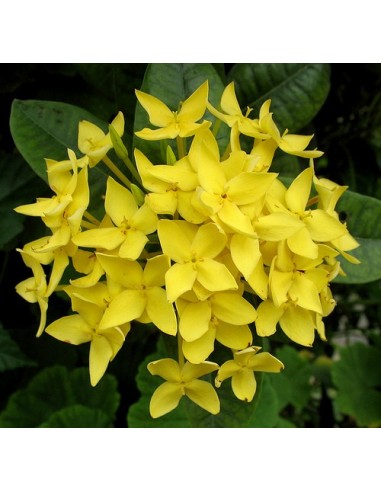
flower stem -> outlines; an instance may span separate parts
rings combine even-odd
[[[91,213],[86,210],[84,213],[84,217],[90,222],[96,226],[99,226],[100,223],[99,220],[94,217]]]
[[[136,168],[132,162],[129,158],[130,157],[125,157],[123,160],[128,169],[135,180],[135,181],[139,186],[142,183],[141,178]]]
[[[178,346],[178,363],[181,370],[184,365],[184,356],[182,348],[182,344],[183,340],[181,335],[179,331],[178,332],[177,336]]]
[[[120,181],[130,189],[131,187],[131,183],[130,181],[118,168],[110,159],[106,154],[103,159],[103,161],[106,165],[120,180]]]
[[[183,158],[186,154],[185,149],[185,139],[181,137],[177,136],[176,139],[177,146],[178,152],[178,157],[179,159]]]

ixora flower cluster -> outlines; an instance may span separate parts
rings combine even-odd
[[[56,339],[76,345],[90,342],[89,368],[91,384],[96,385],[124,343],[133,322],[152,323],[163,333],[178,339],[178,359],[165,358],[148,364],[149,372],[166,380],[154,392],[150,405],[151,417],[159,417],[175,409],[183,395],[214,415],[221,410],[216,389],[229,377],[235,395],[239,400],[252,401],[256,390],[255,371],[280,372],[283,368],[282,362],[253,344],[253,331],[262,338],[274,334],[278,325],[292,341],[305,346],[312,346],[316,330],[321,338],[325,339],[323,318],[331,313],[335,305],[329,284],[341,271],[338,254],[352,262],[358,261],[347,252],[359,246],[335,211],[336,203],[346,188],[315,176],[313,162],[323,152],[306,149],[312,137],[279,132],[270,111],[270,99],[263,104],[256,119],[249,118],[250,109],[242,114],[232,82],[224,89],[219,110],[208,102],[208,84],[206,80],[175,112],[151,95],[136,90],[137,100],[147,112],[153,129],[145,128],[135,134],[143,140],[163,140],[167,144],[166,163],[153,163],[136,147],[132,163],[122,142],[124,119],[120,112],[112,122],[108,135],[87,120],[79,123],[78,147],[84,156],[78,157],[69,149],[67,161],[46,160],[49,185],[55,195],[15,208],[18,213],[40,217],[50,232],[47,236],[26,244],[20,252],[25,263],[34,274],[17,285],[16,290],[26,301],[39,304],[41,316],[37,337],[45,331]],[[270,169],[276,149],[310,160],[310,165],[286,187]],[[90,200],[88,175],[101,160],[116,174],[108,177],[104,196],[91,196],[92,201],[104,201],[104,217],[95,217],[87,211]],[[48,298],[57,290],[63,290],[70,299],[73,313],[46,325]],[[209,360],[217,342],[232,350],[231,358],[220,365]],[[221,123],[230,127],[230,143],[221,157],[216,136]],[[127,166],[125,175],[106,154],[113,148]],[[60,283],[69,264],[77,273],[66,286]],[[216,372],[214,385],[208,380],[200,378]],[[250,143],[250,152],[241,149],[243,140]]]

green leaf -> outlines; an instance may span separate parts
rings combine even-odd
[[[333,381],[337,388],[337,393],[336,402],[340,411],[353,417],[357,422],[359,426],[366,427],[381,427],[381,367],[380,363],[381,357],[381,350],[374,347],[361,344],[360,343],[340,349],[340,359],[334,362],[332,369],[332,375]]]
[[[102,428],[111,427],[109,416],[101,410],[97,409],[89,408],[83,405],[72,405],[51,414],[47,421],[38,426],[40,427],[47,428]]]
[[[159,359],[168,356],[162,341],[159,341],[157,353],[152,354],[143,361],[139,368],[136,380],[141,396],[139,400],[130,407],[127,418],[129,427],[181,428],[208,428],[267,427],[271,427],[275,424],[278,414],[275,410],[278,406],[277,402],[273,401],[274,393],[271,388],[266,387],[262,396],[262,403],[257,403],[261,397],[261,373],[256,374],[258,386],[256,395],[252,403],[246,403],[237,399],[232,392],[230,381],[225,381],[217,391],[221,405],[221,412],[217,415],[212,415],[196,405],[186,397],[182,398],[178,407],[168,414],[156,419],[152,418],[149,413],[149,402],[154,391],[164,381],[160,378],[153,376],[147,371],[147,365],[150,361]],[[214,373],[208,379],[213,385]]]
[[[268,377],[268,374],[262,374],[263,379],[261,387],[258,395],[255,410],[249,420],[247,427],[260,428],[272,428],[276,426],[279,420],[279,401],[276,389],[274,389],[272,382]]]
[[[53,413],[74,405],[80,404],[92,409],[101,410],[108,418],[109,425],[113,421],[116,409],[119,403],[119,395],[116,388],[117,384],[114,377],[110,375],[105,375],[97,386],[89,390],[88,368],[80,368],[70,372],[64,366],[53,366],[42,370],[30,381],[27,387],[14,393],[10,398],[5,409],[0,415],[0,427],[36,427],[48,421]]]
[[[21,367],[25,367],[36,366],[37,364],[23,353],[18,346],[13,340],[9,334],[3,327],[0,323],[0,372],[17,368]]]
[[[132,128],[136,98],[134,93],[134,89],[140,87],[147,64],[109,63],[96,63],[92,64],[86,63],[73,65],[75,68],[86,81],[91,86],[108,99],[112,101],[115,114],[120,110],[124,113],[127,128]]]
[[[81,120],[87,120],[99,126],[103,131],[107,132],[107,125],[91,113],[79,107],[65,103],[33,100],[15,100],[12,105],[10,121],[11,134],[18,150],[32,168],[42,179],[47,180],[46,169],[44,158],[59,160],[67,159],[67,148],[71,149],[78,153],[77,141],[78,137],[78,125]]]
[[[38,193],[47,188],[44,184],[25,163],[21,156],[12,154],[2,154],[0,157],[0,173],[1,177],[0,198],[0,213],[1,217],[0,226],[0,248],[3,248],[23,230],[24,216],[13,211],[16,206],[27,202],[34,193]]]
[[[362,262],[358,265],[354,265],[343,259],[341,263],[346,277],[339,276],[335,279],[335,283],[354,284],[370,282],[381,278],[381,201],[369,196],[359,194],[354,192],[346,191],[340,199],[337,205],[336,209],[346,220],[348,229],[360,244],[359,248],[349,252]]]
[[[174,111],[178,110],[179,103],[187,98],[203,83],[207,80],[209,81],[209,101],[214,105],[218,105],[224,88],[224,84],[213,65],[204,63],[193,64],[191,63],[177,63],[167,64],[156,63],[148,65],[144,78],[141,90],[158,98],[166,104],[170,109]],[[133,145],[138,148],[149,158],[155,163],[165,162],[165,154],[162,156],[160,142],[143,140],[134,136]],[[134,127],[134,131],[138,131],[146,127],[153,128],[149,121],[148,115],[138,102],[136,107]],[[229,129],[227,128],[221,128],[217,138],[222,153],[229,141]],[[214,117],[208,115],[209,121],[215,121]]]
[[[271,374],[267,375],[271,382],[278,398],[279,404],[279,412],[291,403],[296,409],[303,409],[310,398],[311,388],[309,381],[312,374],[312,368],[307,359],[301,353],[291,346],[284,346],[276,351],[276,357],[280,359],[285,365],[285,369],[279,374]]]
[[[230,81],[234,80],[237,97],[242,107],[248,106],[254,109],[257,114],[262,104],[268,99],[272,99],[271,110],[274,114],[274,121],[283,130],[287,129],[291,132],[296,132],[308,124],[319,111],[327,97],[330,87],[330,66],[326,64],[276,63],[246,63],[235,65],[228,75]]]
[[[101,410],[110,417],[113,418],[118,408],[120,401],[120,396],[118,392],[118,386],[117,379],[110,374],[105,374],[95,388],[89,384],[89,374],[87,368],[77,368],[71,372],[70,377],[73,395],[75,402],[92,408]]]

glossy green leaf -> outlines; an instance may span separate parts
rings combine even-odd
[[[340,359],[334,362],[332,369],[332,375],[333,381],[337,388],[337,394],[336,401],[340,411],[353,417],[361,427],[381,427],[381,421],[381,349],[361,344],[345,347],[340,350]]]
[[[139,88],[144,75],[145,69],[147,64],[115,63],[96,63],[92,64],[86,63],[74,64],[76,70],[84,79],[87,83],[112,102],[114,114],[121,110],[125,116],[126,128],[132,129],[136,99],[134,92],[134,88]]]
[[[25,220],[25,216],[16,213],[12,210],[17,206],[28,201],[34,193],[38,194],[47,188],[45,185],[33,172],[26,164],[24,160],[21,156],[13,154],[0,154],[0,174],[1,178],[0,195],[0,213],[1,217],[0,226],[0,248],[3,248],[23,230],[23,224]]]
[[[352,254],[362,262],[358,265],[354,265],[343,259],[342,262],[342,267],[346,274],[346,277],[340,276],[334,280],[338,283],[354,284],[370,282],[381,278],[381,201],[375,198],[348,191],[346,191],[338,203],[336,209],[347,223],[348,230],[356,239],[359,243],[360,247],[350,252]]]
[[[82,120],[88,120],[99,126],[103,131],[107,132],[107,125],[89,112],[79,107],[64,103],[47,101],[29,100],[15,100],[12,105],[10,124],[11,133],[18,150],[32,168],[42,179],[47,180],[44,158],[59,160],[67,159],[67,148],[73,149],[79,156],[77,147],[78,133],[78,123]]]
[[[87,407],[83,405],[72,405],[51,414],[47,421],[38,426],[44,428],[104,428],[111,427],[110,417],[101,410]]]
[[[89,390],[88,368],[79,368],[69,372],[64,366],[53,366],[42,370],[30,381],[27,387],[15,392],[9,399],[6,407],[0,415],[0,427],[36,427],[48,421],[53,413],[76,404],[80,404],[90,408],[100,410],[108,416],[109,424],[113,421],[119,402],[119,395],[115,378],[110,375],[105,375],[97,386]]]
[[[300,409],[304,408],[310,398],[311,388],[309,382],[312,372],[312,368],[307,359],[301,353],[291,346],[284,346],[276,351],[276,357],[280,359],[285,365],[285,369],[279,374],[270,374],[266,376],[270,379],[279,401],[279,412],[288,405],[292,404],[295,408]]]
[[[218,105],[220,101],[221,95],[224,89],[224,85],[214,66],[210,64],[202,63],[197,64],[187,63],[174,63],[170,64],[160,63],[154,63],[148,65],[144,78],[141,90],[150,94],[158,98],[166,104],[170,109],[174,111],[178,110],[179,103],[187,98],[203,83],[207,80],[209,81],[209,100],[214,105]],[[144,153],[155,163],[161,163],[165,162],[165,154],[162,153],[160,142],[149,141],[134,137],[133,142],[134,147],[138,148]],[[134,131],[138,131],[146,127],[154,128],[149,121],[148,114],[137,101],[134,126]],[[229,141],[229,135],[227,127],[220,129],[217,138],[221,151],[224,151]],[[214,118],[208,113],[207,119],[214,122]]]
[[[234,80],[238,99],[242,108],[248,106],[254,109],[256,115],[262,103],[268,99],[272,99],[271,110],[274,114],[274,121],[283,130],[287,129],[291,132],[296,132],[309,123],[321,108],[328,94],[330,87],[330,68],[329,64],[285,63],[245,63],[236,64],[228,74],[229,81]]]
[[[16,343],[11,337],[9,333],[5,330],[0,323],[0,372],[1,372],[21,367],[27,367],[34,366],[37,364],[24,354],[20,349]]]

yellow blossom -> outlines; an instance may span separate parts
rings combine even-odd
[[[179,330],[183,340],[182,347],[185,357],[192,363],[197,364],[206,360],[213,351],[215,340],[228,347],[237,350],[245,348],[252,344],[252,334],[248,324],[254,321],[256,317],[256,312],[253,306],[239,294],[234,292],[215,292],[208,299],[201,301],[194,298],[189,302],[183,298],[178,298],[176,304],[179,315]]]
[[[135,319],[144,323],[152,322],[163,332],[170,335],[175,335],[177,331],[177,320],[173,305],[168,302],[165,290],[161,287],[165,284],[165,274],[170,266],[169,256],[159,255],[147,260],[144,270],[138,262],[97,253],[98,260],[106,273],[108,283],[116,283],[120,291],[109,304],[100,324],[100,328],[104,329],[131,321]],[[114,284],[113,289],[117,289]]]
[[[238,132],[248,136],[259,138],[268,138],[267,134],[262,134],[260,127],[256,122],[248,117],[252,110],[248,108],[245,115],[242,112],[236,96],[234,82],[231,82],[224,90],[221,99],[221,103],[220,103],[223,113],[217,110],[208,102],[207,107],[212,114],[232,128],[237,128]]]
[[[39,337],[44,331],[46,323],[46,315],[48,307],[48,301],[46,277],[43,269],[40,263],[32,256],[21,250],[17,250],[20,252],[26,266],[32,269],[33,277],[27,279],[22,281],[16,285],[16,292],[28,302],[33,303],[38,303],[40,310],[40,321],[36,336]]]
[[[68,287],[63,290],[70,296],[72,303],[72,308],[77,314],[62,317],[49,325],[46,329],[47,333],[57,339],[75,345],[90,342],[89,365],[91,386],[95,386],[103,376],[110,362],[121,348],[130,329],[130,323],[124,323],[117,325],[111,326],[106,329],[101,329],[100,326],[104,314],[112,298],[106,285],[98,284],[91,287],[84,289],[73,287]]]
[[[105,134],[98,126],[88,121],[84,120],[79,123],[78,138],[78,149],[84,154],[88,156],[90,162],[90,166],[92,167],[102,160],[112,147],[112,142],[110,133]],[[120,111],[111,123],[117,134],[121,137],[124,132],[124,117],[121,111]]]
[[[163,359],[151,362],[147,366],[150,373],[162,377],[166,381],[157,388],[152,396],[150,403],[150,413],[153,418],[157,418],[175,409],[178,405],[182,397],[186,396],[196,404],[207,411],[215,415],[219,413],[220,409],[220,403],[215,390],[210,383],[199,379],[203,376],[211,373],[218,369],[218,364],[208,361],[195,365],[187,362],[181,367],[175,360],[168,358]]]
[[[135,91],[139,102],[148,113],[151,124],[160,128],[154,130],[147,128],[134,133],[139,137],[148,140],[160,140],[168,138],[171,139],[178,137],[188,137],[193,135],[201,128],[210,126],[210,122],[197,123],[205,113],[208,94],[208,82],[206,81],[190,96],[182,103],[179,111],[171,111],[162,101],[151,95],[138,90]]]
[[[225,265],[213,259],[225,248],[227,239],[222,230],[212,223],[205,224],[199,227],[185,221],[164,219],[159,221],[158,228],[158,233],[163,253],[167,255],[175,262],[165,275],[167,296],[170,302],[175,301],[179,296],[192,289],[196,279],[204,287],[212,292],[234,289],[238,288],[236,281]]]
[[[234,353],[234,359],[224,362],[217,373],[215,382],[217,389],[225,379],[232,378],[231,384],[233,392],[238,399],[249,402],[253,399],[255,394],[257,385],[255,377],[255,372],[270,372],[274,373],[279,372],[284,369],[283,363],[267,352],[259,353],[260,347],[253,346]]]
[[[156,214],[150,210],[148,206],[144,204],[139,208],[131,192],[121,185],[116,182],[113,178],[109,177],[107,182],[107,186],[105,202],[105,210],[115,226],[111,227],[101,227],[82,232],[73,237],[74,244],[81,247],[87,247],[102,248],[108,251],[118,248],[118,254],[123,258],[134,260],[139,257],[145,245],[148,241],[147,234],[153,233],[156,230],[157,218]]]

